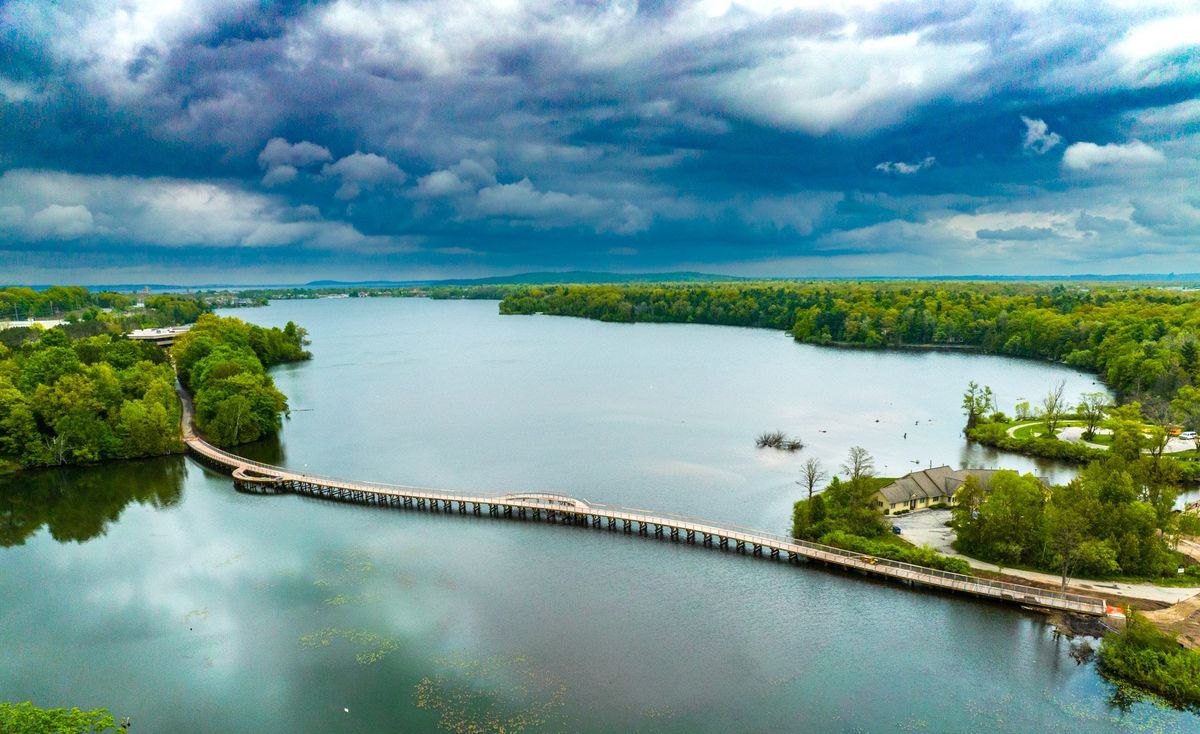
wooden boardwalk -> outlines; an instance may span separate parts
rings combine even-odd
[[[288,493],[365,505],[557,523],[695,544],[791,562],[808,560],[898,582],[963,593],[1025,606],[1095,616],[1105,616],[1107,609],[1104,599],[999,582],[912,565],[738,526],[630,508],[598,504],[558,494],[530,492],[488,496],[444,491],[421,487],[344,480],[294,472],[281,467],[256,462],[219,449],[192,432],[190,424],[191,403],[184,394],[184,437],[188,453],[202,464],[230,476],[242,491],[273,494]]]

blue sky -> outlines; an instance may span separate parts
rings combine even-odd
[[[294,282],[317,278],[369,279],[467,276],[549,269],[640,271],[689,269],[762,276],[1200,272],[1200,4],[1194,2],[1041,2],[579,1],[344,0],[280,3],[239,0],[105,0],[51,3],[11,0],[0,7],[0,282]]]

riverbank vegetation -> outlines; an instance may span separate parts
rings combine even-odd
[[[70,329],[59,327],[47,330],[33,329],[35,339],[23,339],[12,347],[0,342],[0,464],[8,469],[97,462],[108,459],[151,456],[180,451],[179,408],[174,391],[174,374],[162,349],[152,344],[130,341],[108,333],[72,338]]]
[[[1200,653],[1181,646],[1173,634],[1159,630],[1149,620],[1130,610],[1124,630],[1105,634],[1098,656],[1098,667],[1102,674],[1120,684],[1128,684],[1158,696],[1175,706],[1200,711]]]
[[[175,342],[172,353],[181,382],[193,395],[196,426],[212,444],[226,447],[250,442],[276,433],[282,425],[281,416],[287,413],[287,399],[276,387],[266,368],[277,364],[308,359],[312,355],[303,348],[308,344],[305,330],[290,321],[283,329],[258,327],[234,318],[221,318],[207,314]]]
[[[964,560],[939,555],[931,548],[914,546],[893,533],[880,512],[871,503],[876,490],[894,480],[875,476],[874,460],[862,447],[852,447],[842,470],[845,480],[835,475],[824,490],[794,503],[792,536],[798,539],[813,541],[873,556],[970,575],[972,569]],[[804,486],[807,482],[807,466],[798,483]]]
[[[625,322],[686,322],[788,329],[797,342],[891,348],[917,347],[973,348],[986,353],[1051,360],[1099,374],[1120,397],[1142,403],[1169,402],[1181,387],[1200,377],[1200,294],[1191,291],[1080,284],[857,282],[815,282],[807,283],[759,283],[640,285],[529,286],[516,289],[501,301],[502,314],[546,313]]]
[[[81,734],[118,731],[118,724],[112,715],[104,708],[86,711],[75,708],[41,709],[27,701],[22,703],[0,702],[0,731],[4,734]],[[124,722],[121,731],[127,730],[128,722]]]
[[[1170,403],[1157,403],[1152,406],[1153,416],[1149,419],[1138,401],[1115,406],[1102,392],[1084,393],[1073,406],[1062,394],[1062,383],[1052,387],[1038,408],[1023,402],[1016,407],[1017,417],[1013,419],[998,410],[990,400],[991,390],[971,382],[963,396],[963,407],[967,420],[965,432],[969,439],[993,447],[1029,455],[1082,463],[1103,460],[1115,450],[1133,460],[1142,455],[1149,455],[1163,470],[1160,474],[1181,482],[1200,482],[1200,451],[1168,451],[1172,433],[1200,428],[1200,391],[1189,385],[1182,387]],[[1072,433],[1069,441],[1059,434]]]

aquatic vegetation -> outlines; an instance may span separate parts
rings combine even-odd
[[[800,450],[804,445],[802,441],[798,438],[792,438],[780,431],[771,431],[760,434],[756,440],[756,447],[761,448],[773,448],[786,451],[793,452]]]
[[[325,603],[331,606],[341,606],[351,604],[361,604],[377,599],[375,595],[364,592],[349,594],[349,590],[364,586],[375,570],[374,562],[364,553],[356,551],[328,558],[322,565],[324,574],[314,581],[314,586],[333,594],[325,599]]]
[[[413,695],[416,707],[437,712],[439,728],[459,734],[484,734],[488,732],[515,732],[561,724],[560,713],[565,701],[566,685],[534,667],[525,656],[470,659],[457,655],[436,661],[446,670],[424,678],[414,687]]]
[[[1171,704],[1181,708],[1200,709],[1200,653],[1182,647],[1174,635],[1159,630],[1149,620],[1131,611],[1124,630],[1105,635],[1098,657],[1098,668],[1107,677],[1118,683],[1155,694]]]
[[[332,628],[332,627],[300,637],[300,645],[311,648],[321,648],[330,647],[337,640],[345,641],[359,648],[355,655],[356,662],[363,665],[369,665],[380,661],[399,648],[399,640],[395,638],[386,638],[366,630]]]

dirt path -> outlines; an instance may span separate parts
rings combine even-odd
[[[1160,628],[1172,631],[1178,634],[1180,642],[1191,649],[1200,649],[1200,595],[1198,595],[1161,610],[1144,612],[1142,613]]]

